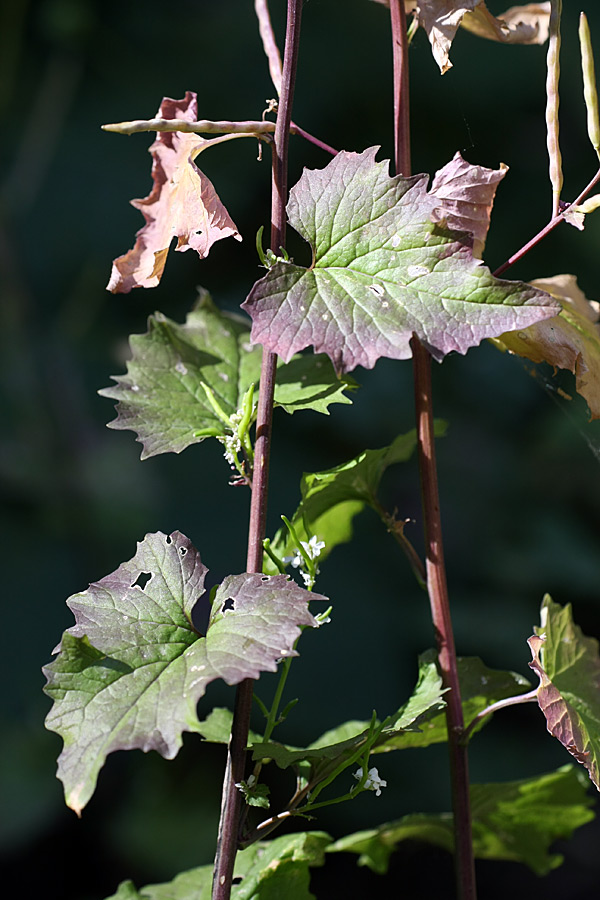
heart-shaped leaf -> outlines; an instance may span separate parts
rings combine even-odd
[[[79,814],[93,793],[99,771],[109,753],[122,749],[156,750],[166,758],[173,758],[182,744],[182,731],[198,731],[196,705],[210,681],[220,678],[232,686],[247,678],[257,678],[262,671],[276,671],[278,659],[296,654],[293,647],[302,627],[316,625],[308,609],[308,599],[326,599],[303,590],[284,576],[245,574],[228,576],[219,587],[214,598],[206,637],[197,633],[190,615],[199,597],[203,594],[206,569],[191,542],[177,531],[167,537],[161,532],[145,536],[132,560],[67,601],[78,623],[64,633],[56,660],[44,668],[48,681],[45,691],[55,701],[45,725],[62,736],[65,746],[59,758],[58,777],[63,781],[67,804]]]
[[[306,170],[291,192],[288,207],[289,223],[311,244],[314,259],[308,268],[280,260],[255,284],[243,306],[253,319],[251,338],[286,359],[309,345],[329,355],[338,373],[349,371],[359,364],[370,369],[381,356],[402,359],[411,357],[410,340],[415,333],[438,361],[453,350],[463,354],[486,338],[523,327],[556,314],[560,305],[549,295],[523,283],[498,280],[472,255],[472,236],[446,230],[431,220],[440,200],[427,191],[427,176],[389,177],[387,162],[375,163],[376,146],[359,154],[342,151],[323,170]]]

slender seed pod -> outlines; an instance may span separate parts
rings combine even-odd
[[[553,217],[557,216],[559,209],[560,195],[563,183],[562,164],[559,142],[559,97],[560,51],[561,40],[560,29],[560,22],[562,10],[562,0],[551,0],[551,8],[549,28],[549,42],[547,56],[547,71],[546,88],[547,96],[546,111],[547,143],[549,158],[549,172],[553,195]]]
[[[579,37],[581,53],[584,95],[587,112],[587,124],[589,139],[600,160],[600,123],[594,61],[589,26],[585,13],[581,12],[579,26]]]

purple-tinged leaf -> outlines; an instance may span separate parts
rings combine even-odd
[[[207,570],[191,542],[177,531],[168,537],[160,532],[146,536],[133,559],[67,601],[77,623],[64,633],[56,660],[44,668],[49,682],[45,689],[54,702],[45,724],[64,738],[64,748],[59,758],[58,777],[63,781],[67,804],[79,814],[93,793],[99,771],[109,753],[122,749],[156,750],[166,758],[173,758],[182,744],[182,732],[200,730],[195,707],[210,681],[220,678],[232,686],[247,678],[257,678],[262,671],[276,671],[278,659],[296,654],[293,647],[302,627],[316,624],[307,607],[310,599],[325,600],[323,596],[309,593],[281,575],[270,578],[256,573],[228,576],[216,592],[206,636],[198,634],[190,615],[203,590]]]
[[[594,785],[600,790],[600,660],[598,640],[583,635],[581,629],[573,622],[571,604],[562,607],[546,595],[541,608],[541,627],[535,629],[535,635],[528,640],[533,658],[530,666],[540,678],[537,700],[547,722],[547,728],[586,769]]]
[[[495,279],[484,265],[472,255],[472,236],[443,229],[431,220],[439,200],[427,190],[427,175],[406,178],[388,175],[388,162],[375,163],[376,146],[359,154],[342,151],[323,170],[306,170],[291,192],[288,207],[289,223],[312,245],[313,261],[307,269],[289,262],[278,262],[255,285],[243,305],[254,321],[250,338],[287,359],[308,345],[328,354],[338,372],[347,372],[359,365],[370,369],[381,356],[402,359],[411,357],[410,340],[414,332],[438,361],[452,350],[463,354],[486,338],[523,327],[556,314],[560,306],[551,296],[526,284]]]
[[[439,199],[440,205],[432,213],[433,221],[447,228],[472,233],[474,240],[473,255],[481,258],[490,222],[490,218],[497,186],[507,173],[508,167],[503,164],[496,170],[469,164],[458,151],[451,161],[435,174],[430,193]]]

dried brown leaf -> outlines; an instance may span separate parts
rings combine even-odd
[[[545,291],[558,299],[563,308],[558,316],[534,324],[525,329],[504,334],[493,341],[499,348],[529,359],[535,363],[545,362],[556,368],[568,369],[575,374],[577,392],[584,397],[588,405],[592,419],[600,418],[600,307],[598,303],[588,300],[578,286],[575,276],[565,274],[546,279],[538,279],[531,282],[532,286]]]
[[[450,48],[459,25],[480,37],[504,43],[541,44],[548,39],[550,2],[532,3],[514,7],[496,17],[489,12],[483,0],[404,0],[407,14],[414,11],[420,25],[426,31],[432,48],[432,53],[443,75],[452,66],[449,57]],[[390,0],[375,0],[388,6]]]
[[[211,143],[194,134],[159,132],[149,151],[153,158],[152,171],[153,187],[148,197],[130,202],[145,215],[146,225],[137,232],[134,248],[114,261],[111,276],[107,289],[114,293],[126,293],[136,287],[156,287],[160,281],[172,239],[177,238],[176,251],[194,249],[202,259],[207,256],[213,243],[229,236],[242,240],[236,227],[219,198],[211,182],[194,164],[195,157]],[[197,120],[197,100],[195,92],[187,92],[183,100],[163,99],[157,115],[165,119],[181,118],[191,122]]]
[[[454,230],[470,232],[474,238],[473,255],[477,257],[482,256],[490,221],[490,217],[497,186],[509,169],[504,163],[496,170],[469,164],[458,151],[452,160],[435,174],[430,192],[440,200],[440,206],[432,212],[432,221]]]

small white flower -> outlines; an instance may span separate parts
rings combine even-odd
[[[301,545],[309,559],[314,560],[320,555],[321,551],[325,546],[325,542],[318,540],[317,536],[312,536],[308,542],[301,541]],[[302,566],[304,562],[304,558],[298,548],[295,548],[295,554],[292,556],[283,557],[284,564],[290,564],[295,568]]]
[[[380,778],[378,771],[376,767],[372,767],[369,771],[363,787],[366,790],[370,790],[375,792],[377,797],[381,795],[381,789],[387,787],[387,781]],[[361,766],[354,774],[354,778],[360,781],[363,776],[363,770]]]

